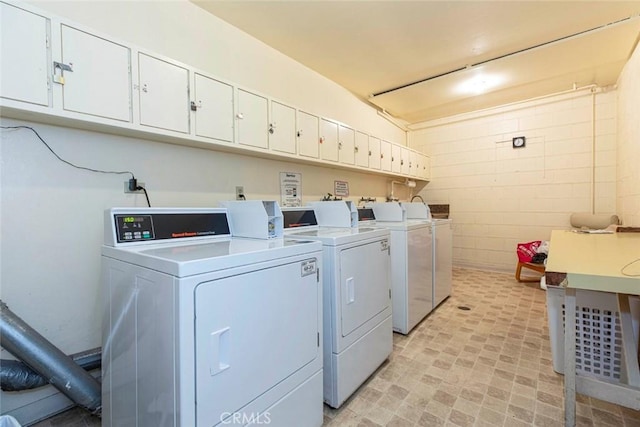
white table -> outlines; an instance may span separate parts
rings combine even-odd
[[[640,233],[586,234],[560,230],[552,231],[549,256],[546,267],[546,281],[548,286],[559,285],[565,286],[565,323],[564,364],[565,426],[575,426],[576,406],[575,398],[576,392],[634,409],[640,409],[640,373],[638,365],[638,343],[634,338],[629,300],[629,295],[640,295]],[[585,376],[576,375],[576,292],[580,289],[613,293],[617,294],[623,345],[623,353],[628,382],[616,384]]]

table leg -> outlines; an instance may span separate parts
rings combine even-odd
[[[634,336],[632,321],[632,316],[629,301],[629,296],[625,294],[617,294],[621,328],[622,342],[622,349],[624,353],[624,358],[627,375],[628,384],[634,387],[640,387],[640,373],[638,363],[638,345]]]
[[[575,357],[576,347],[576,290],[571,288],[565,288],[565,295],[564,299],[565,309],[565,318],[564,367],[565,427],[571,427],[575,426],[576,416],[576,361]]]

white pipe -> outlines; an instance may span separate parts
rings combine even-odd
[[[592,152],[592,160],[591,183],[591,213],[595,215],[595,207],[596,185],[596,98],[596,91],[592,89],[592,144],[591,148]]]
[[[393,201],[395,200],[394,195],[394,184],[398,184],[408,186],[406,187],[412,188],[416,187],[416,182],[407,178],[404,182],[400,181],[394,181],[396,180],[391,181],[391,193],[388,199],[390,199],[387,201]]]

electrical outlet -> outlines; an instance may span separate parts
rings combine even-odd
[[[245,195],[243,186],[237,186],[235,187],[236,191],[236,200],[245,200]]]
[[[124,193],[133,193],[142,194],[145,193],[141,190],[130,191],[129,188],[129,181],[125,181],[124,184]],[[137,186],[145,188],[145,183],[140,181],[137,182],[137,183]]]

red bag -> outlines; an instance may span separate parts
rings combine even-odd
[[[531,262],[532,258],[537,252],[537,250],[541,243],[541,241],[531,241],[533,242],[521,243],[517,243],[517,252],[518,258],[520,262]]]

